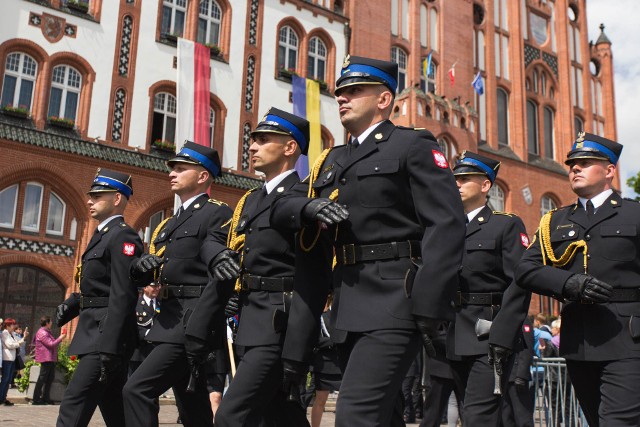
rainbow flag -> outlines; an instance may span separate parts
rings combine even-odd
[[[309,173],[311,167],[322,151],[320,115],[320,92],[319,83],[313,80],[295,76],[292,76],[293,95],[293,114],[307,119],[310,123],[310,139],[308,155],[301,155],[296,164],[296,170],[301,178],[306,177]]]

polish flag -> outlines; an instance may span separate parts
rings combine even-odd
[[[448,69],[448,74],[450,79],[450,83],[452,87],[453,86],[455,82],[455,64],[456,66],[455,62],[449,70]]]
[[[211,71],[210,64],[210,49],[203,45],[183,38],[179,38],[177,50],[177,103],[176,148],[178,153],[187,139],[201,145],[210,146],[210,127],[209,120]]]

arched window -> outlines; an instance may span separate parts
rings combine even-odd
[[[504,192],[500,187],[500,186],[494,183],[488,193],[489,198],[487,203],[492,210],[497,211],[505,211],[505,196]]]
[[[35,82],[37,71],[37,63],[33,58],[24,53],[16,52],[8,55],[6,60],[1,99],[1,106],[11,106],[25,109],[31,111]]]
[[[494,40],[496,52],[495,53],[495,60],[496,74],[497,76],[507,80],[509,79],[509,61],[508,46],[509,42],[508,23],[508,15],[507,0],[496,0],[494,10],[494,23],[495,27]]]
[[[187,0],[163,0],[161,33],[166,35],[183,36],[184,31],[187,7]]]
[[[214,149],[214,137],[215,123],[216,113],[214,109],[210,107],[209,112],[210,112],[209,116],[210,134],[210,147]]]
[[[75,69],[66,65],[60,65],[53,68],[49,102],[48,117],[57,117],[69,119],[75,121],[76,119],[82,80],[80,73]]]
[[[52,276],[43,270],[28,265],[9,265],[0,267],[0,312],[18,319],[21,325],[35,331],[40,327],[39,318],[44,315],[49,315],[55,311],[55,307],[64,299],[64,287]],[[52,331],[57,336],[59,328],[54,323]]]
[[[544,155],[546,158],[553,159],[554,157],[554,113],[552,109],[548,107],[545,107],[543,113],[543,124],[544,146],[545,151]]]
[[[145,233],[144,243],[150,243],[150,239],[152,235],[161,222],[165,219],[165,212],[166,211],[162,210],[157,212],[150,216],[148,226],[148,233],[149,234]]]
[[[420,77],[421,75],[420,86],[421,90],[426,93],[436,93],[437,70],[437,66],[432,60],[430,68],[427,73],[427,78],[425,82],[424,68],[428,66],[428,62],[426,58],[423,58],[423,61],[421,62]]]
[[[199,13],[197,39],[198,42],[203,44],[219,46],[220,44],[220,33],[222,14],[221,8],[215,0],[200,0]]]
[[[439,138],[437,141],[439,147],[441,151],[445,156],[446,159],[449,159],[449,143],[443,138]]]
[[[541,217],[551,210],[557,208],[556,204],[552,198],[548,196],[543,196],[541,199],[541,208],[540,213]]]
[[[574,131],[576,135],[576,138],[579,133],[584,131],[584,124],[583,120],[579,117],[575,117],[574,120]]]
[[[154,100],[154,108],[152,130],[151,136],[152,138],[152,142],[157,140],[166,141],[173,143],[175,142],[176,120],[176,98],[172,95],[166,92],[162,92],[155,95]]]
[[[63,235],[65,214],[66,210],[66,204],[58,195],[53,192],[50,193],[46,227],[46,233],[54,235]]]
[[[398,82],[397,93],[401,92],[405,88],[406,84],[407,66],[407,55],[403,49],[396,47],[391,47],[391,61],[398,64]]]
[[[526,103],[527,119],[527,128],[528,150],[529,154],[539,155],[539,149],[538,138],[537,105],[532,101],[528,99]]]
[[[15,219],[17,207],[18,186],[17,184],[6,188],[0,191],[0,227],[14,228],[15,224]]]
[[[21,227],[21,230],[35,232],[39,232],[43,193],[43,187],[40,183],[30,182],[26,184]]]
[[[326,81],[326,72],[325,72],[327,57],[327,49],[322,40],[318,37],[312,37],[309,42],[308,53],[308,72],[307,77],[316,80]]]
[[[285,69],[294,71],[297,67],[298,52],[299,38],[295,31],[289,26],[283,26],[279,32],[278,63],[278,69]]]
[[[438,27],[437,12],[435,8],[431,8],[429,12],[429,47],[434,50],[438,51]]]
[[[498,143],[504,145],[509,145],[508,118],[508,94],[503,89],[499,88],[497,90],[497,110],[498,138]]]
[[[475,31],[475,46],[474,65],[480,70],[485,70],[485,50],[484,31]]]

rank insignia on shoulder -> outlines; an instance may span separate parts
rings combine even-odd
[[[207,201],[210,203],[217,204],[215,205],[222,206],[229,206],[226,203],[212,198],[211,198]]]
[[[121,225],[120,226],[124,228],[125,226],[126,228],[127,224],[123,222],[119,224]]]
[[[109,227],[107,226],[108,227],[104,227],[102,230],[102,234],[104,234],[108,232],[109,231]]]
[[[514,213],[499,211],[493,211],[492,213],[496,215],[502,215],[512,217],[516,215]]]

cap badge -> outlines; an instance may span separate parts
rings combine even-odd
[[[349,66],[350,64],[350,56],[351,55],[347,54],[343,62],[342,67],[343,68],[345,68]]]
[[[99,175],[101,171],[101,168],[97,168],[97,171],[95,177],[97,178]]]
[[[383,138],[383,134],[381,133],[376,133],[378,134],[374,134],[376,135],[374,136],[376,140],[381,140]]]
[[[465,160],[464,159],[466,155],[467,150],[463,150],[463,152],[461,154],[459,159],[461,160]]]
[[[584,131],[578,134],[578,137],[576,141],[576,148],[583,148],[585,133]]]

